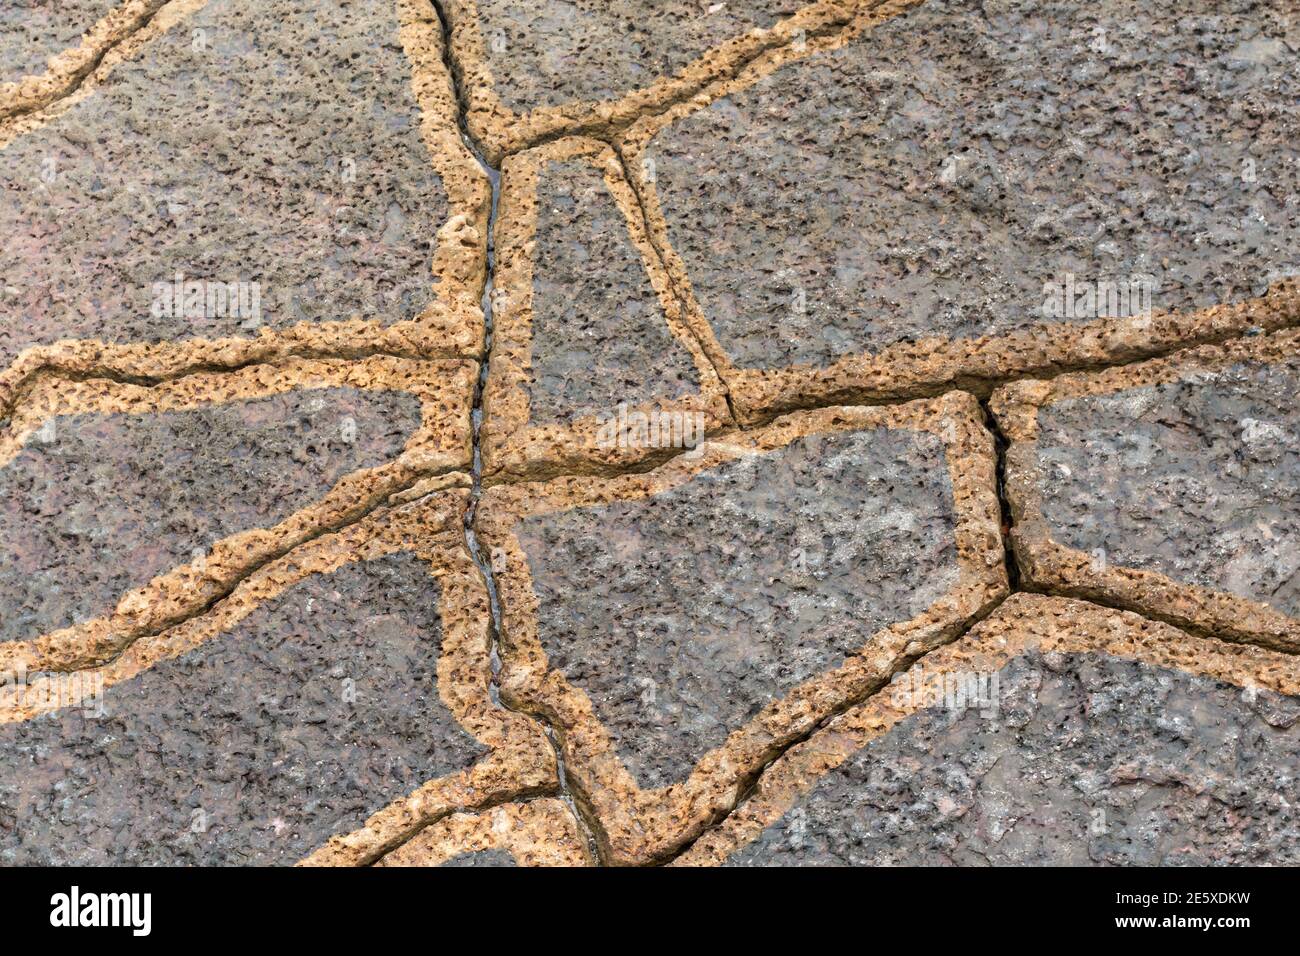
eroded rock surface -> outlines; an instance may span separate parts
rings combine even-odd
[[[667,126],[647,146],[672,246],[683,261],[701,308],[731,359],[740,367],[826,366],[836,359],[930,336],[968,338],[1154,309],[1184,310],[1261,294],[1271,281],[1297,271],[1297,218],[1292,198],[1300,191],[1300,129],[1292,106],[1300,92],[1300,64],[1284,1],[1220,0],[1194,9],[1166,0],[1154,4],[1115,0],[1085,6],[1060,2],[940,0],[923,3],[865,33],[842,48],[790,64]],[[1066,310],[1063,288],[1072,278],[1082,288],[1107,280],[1124,282],[1127,300]]]
[[[678,72],[710,48],[755,28],[766,29],[804,4],[791,0],[718,3],[695,0],[587,0],[559,3],[542,0],[453,0],[448,4],[459,19],[477,17],[486,65],[495,80],[494,91],[508,108],[518,112],[579,101],[609,100]]]
[[[580,159],[546,163],[539,178],[532,300],[530,411],[532,424],[563,422],[590,415],[615,416],[620,405],[635,406],[658,399],[671,400],[699,390],[699,376],[689,351],[671,336],[659,302],[638,253],[629,238],[625,219],[606,188],[600,169]]]
[[[1242,362],[1219,371],[1191,370],[1179,381],[1136,387],[1108,394],[1067,398],[1044,407],[1038,415],[1037,453],[1043,514],[1054,542],[1089,553],[1105,564],[1158,572],[1177,581],[1253,599],[1291,616],[1300,616],[1300,375],[1300,357],[1277,363]]]
[[[990,715],[977,708],[932,708],[913,715],[831,772],[782,817],[728,861],[732,865],[1133,865],[1282,864],[1300,859],[1300,821],[1290,799],[1300,747],[1300,700],[1263,690],[1253,691],[1176,671],[1098,654],[1043,655],[1031,652],[999,671],[999,707]]]
[[[417,398],[406,393],[335,388],[302,391],[189,410],[142,414],[74,415],[51,419],[0,472],[0,604],[0,640],[26,639],[111,611],[120,596],[162,572],[202,556],[214,542],[238,531],[271,526],[319,499],[349,472],[381,465],[399,456],[422,416]]]
[[[149,43],[136,58],[118,65],[97,91],[57,118],[0,149],[0,232],[7,237],[0,255],[0,365],[26,347],[68,337],[121,343],[255,334],[258,329],[366,317],[388,324],[414,318],[433,301],[432,252],[435,233],[450,215],[448,197],[419,133],[420,114],[411,89],[411,69],[402,48],[395,4],[374,0],[345,4],[272,0],[212,0],[182,24]],[[226,287],[243,283],[241,306],[176,304],[165,291],[177,278]]]
[[[118,4],[121,0],[23,0],[5,4],[0,10],[0,83],[16,81],[22,77],[43,74],[46,70],[49,59],[76,45],[83,34]]]
[[[644,790],[682,781],[702,755],[795,685],[834,667],[882,627],[917,616],[957,582],[953,506],[942,443],[924,432],[881,430],[804,436],[783,449],[730,462],[650,499],[584,508],[525,519],[518,532],[538,599],[538,634],[551,666],[590,697],[597,716],[616,742],[619,756]]]
[[[358,828],[367,816],[431,779],[467,768],[485,749],[457,725],[438,695],[436,671],[441,635],[438,585],[426,563],[404,552],[307,579],[262,606],[235,628],[199,648],[102,691],[103,716],[89,703],[25,723],[0,725],[0,859],[15,864],[292,864],[334,835]]]

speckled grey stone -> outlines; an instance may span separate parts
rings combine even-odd
[[[608,191],[600,170],[581,160],[548,163],[540,175],[532,308],[532,378],[529,389],[532,424],[567,422],[585,415],[615,416],[620,402],[631,407],[657,398],[672,399],[699,390],[699,377],[690,354],[670,333],[639,254],[631,242],[626,221]]]
[[[432,245],[437,228],[448,219],[448,199],[419,134],[419,113],[410,88],[410,68],[399,42],[395,6],[386,0],[268,0],[213,0],[184,23],[150,43],[138,59],[119,65],[97,91],[58,119],[0,150],[0,233],[7,237],[0,252],[0,364],[27,346],[66,338],[93,338],[117,343],[250,334],[259,327],[282,328],[298,321],[345,320],[359,314],[389,323],[413,318],[432,300]],[[196,319],[154,316],[155,285],[179,274],[196,281],[258,283],[261,315],[234,315],[219,309]]]
[[[733,0],[720,4],[708,0],[476,0],[487,65],[494,78],[494,89],[508,108],[519,112],[571,102],[613,99],[675,73],[714,46],[754,28],[767,28],[804,5],[796,0]],[[453,11],[463,6],[452,0]]]
[[[1123,865],[1294,864],[1300,861],[1300,818],[1294,802],[1300,757],[1300,700],[1257,690],[1253,696],[1232,685],[1103,655],[1034,655],[1015,660],[998,674],[1000,705],[996,716],[982,716],[979,710],[935,708],[913,715],[826,776],[786,815],[728,861],[732,865]]]
[[[223,537],[242,530],[270,526],[324,496],[344,475],[397,458],[420,419],[418,399],[406,393],[322,388],[190,410],[136,415],[78,415],[53,419],[53,434],[38,432],[0,474],[0,640],[25,639],[111,611],[122,594],[173,567],[188,563]]]
[[[1218,373],[1197,372],[1180,381],[1131,389],[1108,395],[1068,399],[1046,406],[1039,414],[1038,457],[1043,511],[1053,541],[1092,553],[1109,565],[1156,571],[1180,582],[1220,590],[1268,604],[1284,614],[1300,615],[1300,357],[1277,364],[1241,363]]]
[[[693,289],[723,346],[740,367],[826,365],[839,357],[929,336],[973,337],[1068,320],[1045,314],[1046,284],[1154,276],[1153,308],[1186,309],[1260,294],[1270,281],[1300,270],[1300,117],[1300,36],[1284,26],[1289,0],[1212,0],[1192,8],[1172,1],[1108,0],[1092,4],[1029,0],[938,0],[919,5],[841,49],[786,66],[762,81],[668,127],[649,146],[672,245],[685,261]]]
[[[349,832],[382,807],[434,778],[469,767],[485,750],[458,726],[438,696],[435,671],[441,638],[437,585],[424,562],[402,553],[305,580],[266,604],[225,635],[103,692],[105,715],[94,718],[75,708],[24,723],[0,726],[0,860],[7,864],[292,864],[337,833]]]
[[[499,849],[486,849],[461,854],[443,863],[443,867],[516,867],[517,863],[514,858],[509,852]]]
[[[651,499],[527,518],[518,531],[539,600],[538,633],[550,664],[589,696],[619,755],[643,789],[682,781],[700,757],[794,685],[834,667],[884,626],[916,616],[956,584],[957,575],[952,494],[941,443],[928,433],[885,429],[807,436],[778,451],[731,462]]]
[[[82,35],[118,4],[119,0],[7,0],[0,7],[0,83],[15,81],[26,75],[39,75],[45,73],[50,58],[77,45]]]

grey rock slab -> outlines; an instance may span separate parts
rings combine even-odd
[[[1285,864],[1300,861],[1300,819],[1293,800],[1300,746],[1300,700],[1260,690],[1252,697],[1233,685],[1098,654],[1041,655],[1036,652],[1017,659],[998,672],[998,711],[934,707],[909,717],[828,774],[787,813],[727,861],[729,865],[1144,865]]]
[[[1158,572],[1178,582],[1218,590],[1264,603],[1285,614],[1300,617],[1300,357],[1276,363],[1242,362],[1216,372],[1198,370],[1176,381],[1130,388],[1112,394],[1066,398],[1040,410],[1036,454],[1043,514],[1054,542],[1093,554],[1108,565]]]
[[[470,867],[514,867],[518,865],[514,857],[508,851],[499,849],[486,849],[459,854],[445,862],[440,866],[457,868]]]
[[[597,717],[614,739],[619,756],[644,790],[685,780],[698,759],[792,687],[838,665],[882,627],[915,617],[954,586],[958,577],[952,495],[942,445],[936,437],[906,429],[806,435],[783,449],[732,461],[652,498],[525,518],[517,530],[538,600],[538,635],[551,667],[590,697]]]
[[[111,611],[122,595],[164,571],[189,562],[218,540],[239,531],[271,526],[324,496],[344,475],[397,458],[421,419],[418,399],[405,393],[336,388],[302,391],[189,410],[138,414],[87,414],[59,417],[29,439],[21,452],[0,471],[0,556],[0,640],[27,639]]]
[[[368,317],[387,324],[416,317],[432,300],[432,242],[449,213],[448,197],[419,133],[420,115],[411,90],[410,67],[400,45],[394,4],[373,0],[352,3],[216,0],[149,44],[137,58],[119,64],[95,92],[56,119],[0,149],[0,233],[7,237],[0,255],[0,363],[8,363],[22,348],[70,337],[118,343],[245,335],[295,324]],[[195,282],[245,283],[247,309],[215,307],[177,315],[155,286],[180,276]]]
[[[486,750],[458,726],[438,695],[436,671],[441,635],[438,586],[426,563],[405,552],[306,579],[265,604],[233,629],[179,658],[165,661],[132,679],[103,689],[104,715],[74,707],[26,723],[0,725],[0,859],[7,865],[181,865],[292,864],[338,833],[351,832],[370,815],[431,779],[468,768]]]
[[[932,336],[964,339],[1121,314],[1155,309],[1185,310],[1250,297],[1300,267],[1300,116],[1300,51],[1284,0],[1219,0],[1190,9],[1172,1],[1105,0],[1101,3],[943,0],[918,5],[839,49],[788,64],[755,83],[671,124],[648,143],[670,242],[682,259],[701,309],[738,367],[826,366],[842,357]],[[1066,313],[1060,301],[1070,275],[1081,285],[1123,281],[1132,301]]]
[[[601,170],[581,160],[548,162],[540,173],[533,273],[531,338],[532,378],[527,385],[532,424],[565,423],[589,415],[614,416],[620,403],[632,407],[658,399],[674,399],[700,390],[699,375],[689,351],[670,334],[660,303],[630,236],[626,221],[606,187]]]

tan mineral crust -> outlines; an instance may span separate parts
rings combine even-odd
[[[0,865],[465,866],[1300,865],[1300,289],[1300,35],[1292,1],[1024,0],[25,0],[0,14]]]
[[[560,800],[539,799],[528,803],[508,804],[475,814],[456,813],[423,830],[414,838],[378,861],[376,865],[389,867],[464,866],[524,866],[568,867],[592,865],[593,861],[573,814]]]

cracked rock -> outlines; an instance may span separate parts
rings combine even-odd
[[[1051,383],[1025,382],[1004,388],[993,401],[1013,443],[1008,455],[1008,493],[1018,518],[1014,539],[1027,572],[1036,582],[1097,594],[1172,619],[1277,646],[1300,647],[1300,461],[1296,450],[1300,427],[1300,339],[1294,331],[1185,352],[1170,358],[1092,374],[1065,376]]]
[[[1248,300],[1297,270],[1300,134],[1291,105],[1300,91],[1300,61],[1286,44],[1285,2],[1225,2],[1191,15],[1182,4],[1110,0],[1099,5],[1006,2],[990,17],[975,0],[942,0],[918,5],[804,56],[777,57],[634,129],[629,143],[652,172],[663,234],[730,369],[720,369],[743,405],[779,402],[783,385],[821,395],[836,387],[878,392],[895,380],[944,381],[963,374],[1008,375],[1024,367],[1149,348],[1169,332],[1151,312],[1187,313],[1179,327],[1186,340],[1210,333],[1196,309]],[[982,336],[1021,336],[1004,349],[984,355]],[[1066,327],[1098,324],[1110,338],[1099,342]],[[854,365],[893,347],[894,365]],[[804,377],[770,374],[793,368]]]
[[[1187,865],[1276,863],[1295,859],[1300,849],[1300,823],[1290,799],[1300,738],[1295,719],[1300,707],[1300,674],[1294,656],[1187,634],[1167,625],[1078,601],[1017,593],[965,637],[921,659],[886,689],[785,754],[763,774],[749,800],[681,857],[684,865]]]
[[[295,392],[215,406],[147,414],[82,414],[52,418],[0,472],[0,545],[8,558],[0,572],[0,597],[6,609],[0,634],[6,640],[31,638],[111,611],[121,595],[171,568],[205,555],[213,544],[235,532],[275,525],[325,495],[346,475],[396,459],[421,421],[418,398],[399,392],[336,388]]]
[[[833,409],[787,417],[758,432],[727,434],[646,474],[606,479],[559,478],[543,485],[500,485],[486,492],[478,520],[500,591],[503,613],[503,697],[557,715],[571,775],[591,797],[615,858],[643,861],[688,837],[709,805],[725,805],[745,771],[760,764],[769,748],[816,722],[839,702],[882,680],[904,654],[915,653],[977,612],[1005,589],[988,442],[968,397],[955,394],[894,409]]]
[[[67,339],[90,339],[115,344],[250,337],[308,322],[306,336],[326,323],[363,318],[383,327],[420,320],[442,307],[431,263],[445,260],[434,239],[470,189],[459,177],[445,183],[425,142],[396,6],[375,0],[346,4],[213,0],[115,66],[90,93],[0,149],[0,231],[6,236],[0,266],[10,290],[0,304],[0,364],[8,365],[23,349]],[[444,354],[475,347],[452,332],[440,344]]]
[[[409,553],[385,556],[304,580],[263,605],[218,639],[103,690],[101,700],[24,723],[0,725],[0,803],[14,815],[9,826],[0,826],[0,856],[9,864],[292,864],[335,833],[356,828],[372,813],[431,778],[466,769],[486,750],[458,726],[439,696],[436,673],[441,635],[439,588],[427,565]]]

